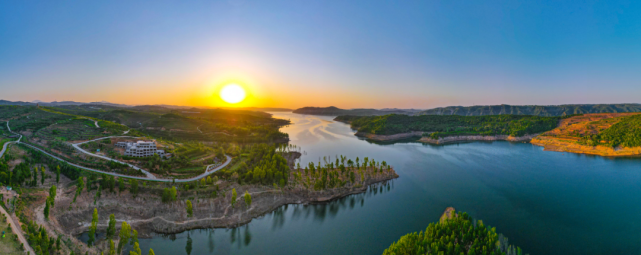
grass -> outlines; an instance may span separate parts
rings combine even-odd
[[[5,230],[5,236],[3,239],[0,234],[0,254],[7,255],[21,255],[25,253],[21,250],[21,245],[17,239],[17,235],[12,232],[5,216],[0,214],[0,232]]]

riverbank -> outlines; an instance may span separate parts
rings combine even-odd
[[[385,142],[400,140],[406,139],[414,137],[420,137],[425,133],[420,131],[416,131],[414,132],[403,133],[391,135],[380,135],[372,134],[361,132],[356,132],[354,136],[363,137],[371,140]]]
[[[442,137],[435,139],[428,137],[422,137],[419,141],[424,143],[435,144],[444,144],[465,141],[499,141],[522,142],[529,142],[539,134],[531,134],[533,135],[528,135],[517,137],[506,135],[483,136],[481,135],[456,136]]]
[[[257,218],[288,204],[308,204],[321,203],[366,191],[372,186],[384,185],[388,181],[399,177],[391,167],[376,171],[370,167],[362,172],[377,172],[373,174],[365,175],[363,179],[359,177],[355,179],[356,185],[348,185],[338,188],[315,189],[303,188],[301,184],[291,184],[284,188],[268,185],[240,185],[234,180],[222,180],[213,185],[187,188],[177,185],[178,201],[163,203],[160,196],[162,189],[172,187],[168,184],[147,182],[141,185],[138,196],[134,198],[128,191],[110,193],[104,189],[102,195],[94,205],[95,192],[84,192],[73,202],[75,186],[56,199],[56,206],[53,211],[57,228],[62,232],[75,236],[87,231],[91,221],[91,214],[94,208],[98,208],[99,218],[98,230],[103,231],[107,229],[109,214],[114,214],[119,226],[121,221],[125,221],[134,227],[139,233],[140,237],[150,237],[153,233],[172,234],[194,229],[217,228],[231,228],[246,224]],[[302,173],[304,169],[294,169],[293,162],[302,155],[297,152],[292,152],[285,156],[290,166],[293,183],[298,172]],[[189,217],[186,211],[187,199],[193,204],[193,216]],[[252,201],[250,205],[246,204],[243,196],[246,192],[251,195]],[[237,190],[236,204],[232,207],[232,189]]]
[[[581,145],[572,140],[550,137],[544,136],[540,136],[532,139],[531,144],[544,147],[544,150],[549,151],[567,152],[574,153],[594,155],[611,157],[637,156],[641,155],[641,147],[635,147],[631,148],[627,147],[615,147],[615,148],[604,146],[593,146]]]

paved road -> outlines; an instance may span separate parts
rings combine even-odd
[[[34,250],[31,248],[23,234],[19,224],[18,225],[10,215],[4,208],[0,206],[0,212],[8,219],[7,221],[10,225],[13,232],[18,236],[18,240],[22,243],[24,247],[26,252],[29,252],[29,254],[36,254]]]
[[[141,171],[150,179],[157,179],[154,175],[149,172],[134,165],[116,160],[108,157],[95,154],[88,152],[80,147],[80,145],[87,143],[106,139],[111,138],[134,138],[131,136],[111,136],[109,137],[104,137],[91,140],[74,144],[72,144],[73,147],[79,151],[88,155],[106,160],[115,162],[128,165],[129,166],[136,170],[140,170]]]
[[[19,133],[20,137],[15,143],[19,143],[41,152],[57,160],[68,163],[68,164],[81,169],[94,172],[120,177],[142,180],[164,182],[173,182],[174,179],[168,179],[156,178],[154,175],[153,178],[145,177],[140,177],[125,175],[109,172],[107,172],[78,165],[67,161],[51,154],[37,147],[33,146],[29,144],[20,142],[22,137]],[[227,155],[225,155],[227,159],[224,163],[217,167],[212,169],[207,169],[204,173],[192,178],[184,179],[175,179],[175,182],[180,182],[178,183],[196,181],[201,179],[227,166],[231,162],[232,158]],[[96,156],[103,157],[101,156],[89,153],[81,149],[80,151]],[[102,139],[111,138],[109,137],[102,138],[91,140],[93,141]],[[108,160],[112,160],[121,163],[126,164],[126,163],[107,158]],[[7,126],[9,129],[9,124],[7,121]],[[13,133],[10,129],[8,130]],[[80,148],[75,146],[74,146],[76,148]]]

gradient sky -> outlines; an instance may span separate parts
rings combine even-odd
[[[206,106],[225,106],[216,95],[222,84],[234,82],[248,88],[249,97],[241,106],[290,107],[308,106],[427,108],[452,105],[608,103],[641,103],[641,1],[371,1],[295,1],[1,1],[0,9],[0,99],[31,101],[106,101],[131,104],[164,104]]]

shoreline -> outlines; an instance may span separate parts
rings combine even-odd
[[[545,152],[546,151],[566,152],[570,153],[592,155],[607,157],[622,157],[641,156],[641,147],[628,148],[628,147],[621,148],[621,147],[614,148],[603,146],[592,146],[582,145],[569,141],[564,141],[560,139],[552,138],[545,136],[540,136],[533,139],[531,142],[534,145],[543,147]]]
[[[419,142],[438,145],[464,141],[498,141],[521,142],[529,142],[539,134],[533,134],[531,135],[526,135],[519,137],[515,137],[507,135],[498,135],[490,136],[476,135],[458,136],[454,136],[442,137],[438,139],[433,139],[429,137],[423,137],[418,140]]]

